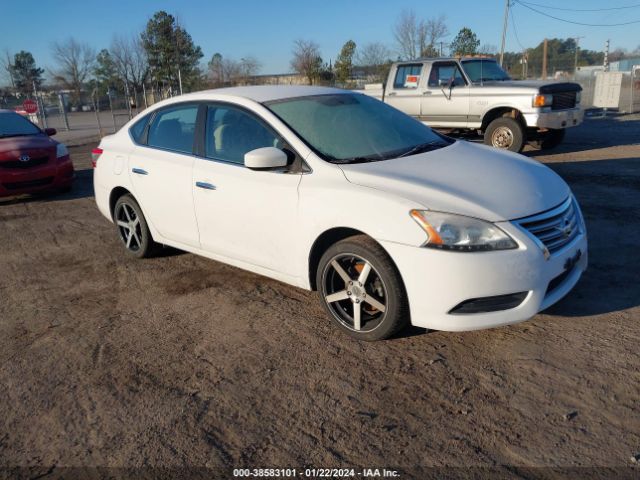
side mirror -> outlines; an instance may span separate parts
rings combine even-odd
[[[246,153],[244,157],[244,164],[247,168],[259,170],[279,168],[286,167],[288,163],[288,158],[285,152],[275,147],[264,147],[262,148],[258,148]]]
[[[47,136],[53,136],[57,134],[57,130],[54,128],[46,128],[45,127],[44,132]]]

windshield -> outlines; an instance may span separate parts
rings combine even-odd
[[[13,112],[0,112],[0,138],[8,137],[34,135],[41,133],[40,129],[20,115]]]
[[[449,145],[452,141],[434,132],[427,126],[405,114],[377,100],[362,94],[350,93],[337,93],[293,98],[268,102],[264,104],[303,139],[309,146],[325,160],[336,163],[352,163],[384,160],[422,152]]]
[[[507,73],[500,67],[496,61],[488,59],[474,59],[472,60],[464,60],[461,62],[464,69],[471,82],[478,83],[489,81],[505,81],[511,79]]]

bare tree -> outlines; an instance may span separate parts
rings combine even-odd
[[[253,56],[246,56],[237,61],[233,59],[223,58],[220,53],[215,53],[208,64],[209,70],[209,74],[211,82],[214,87],[218,87],[226,85],[234,85],[240,83],[248,83],[250,78],[258,73],[261,67],[261,63]]]
[[[309,84],[313,84],[314,81],[318,76],[322,68],[322,59],[320,55],[319,46],[315,42],[299,39],[294,42],[293,57],[291,61],[291,67],[296,72],[307,77]]]
[[[393,28],[393,34],[397,45],[397,49],[400,56],[407,60],[417,58],[420,54],[421,47],[420,43],[426,39],[426,29],[423,21],[418,21],[414,10],[404,10],[401,14]]]
[[[364,45],[357,50],[355,63],[360,66],[378,66],[388,62],[391,58],[391,52],[384,44],[377,42],[373,42]]]
[[[405,10],[401,14],[397,22],[393,28],[393,34],[396,41],[397,49],[400,56],[407,60],[416,58],[422,56],[438,56],[438,51],[437,44],[450,33],[446,25],[446,17],[442,15],[438,17],[433,17],[426,20],[418,19],[413,10]]]
[[[116,71],[118,75],[127,87],[131,86],[135,92],[141,90],[148,73],[148,66],[146,54],[140,38],[136,36],[127,37],[115,36],[111,43],[110,52],[113,59]]]
[[[479,48],[478,53],[485,55],[496,55],[497,51],[498,50],[496,45],[490,44],[484,44]]]
[[[355,61],[355,65],[361,67],[370,82],[375,82],[384,81],[388,73],[392,59],[392,51],[382,43],[376,42],[366,44],[357,50]]]
[[[442,15],[438,17],[433,17],[426,20],[425,27],[426,45],[422,48],[431,46],[437,50],[438,45],[443,39],[449,35],[448,28],[446,24],[446,16]]]
[[[3,71],[3,76],[9,79],[10,83],[12,89],[15,89],[15,83],[13,75],[13,65],[12,60],[13,56],[8,49],[5,48],[1,57],[0,60],[1,67]]]
[[[92,72],[96,56],[95,50],[85,43],[81,43],[71,37],[62,43],[54,42],[52,46],[53,57],[57,63],[57,68],[51,72],[55,81],[59,82],[66,88],[72,91],[73,100],[79,104],[83,86]]]
[[[247,83],[251,77],[256,75],[259,71],[262,65],[255,57],[251,56],[246,56],[241,58],[239,64],[241,77],[244,82]]]

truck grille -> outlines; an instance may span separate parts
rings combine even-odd
[[[551,254],[559,250],[570,242],[579,234],[578,215],[573,199],[571,197],[558,207],[546,212],[516,221],[522,227],[538,239],[547,249]]]
[[[31,158],[26,162],[18,160],[12,160],[8,161],[0,162],[0,168],[11,169],[26,169],[46,164],[48,161],[48,157],[44,157],[36,158]]]
[[[552,94],[552,101],[551,110],[557,110],[575,108],[576,104],[576,92],[558,92]]]

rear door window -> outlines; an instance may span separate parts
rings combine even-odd
[[[197,104],[184,105],[169,107],[158,112],[149,127],[147,146],[183,153],[187,153],[191,154],[193,150],[194,138],[198,108]]]
[[[414,89],[418,87],[423,66],[422,64],[410,64],[406,65],[401,65],[397,67],[393,88],[396,89]]]

